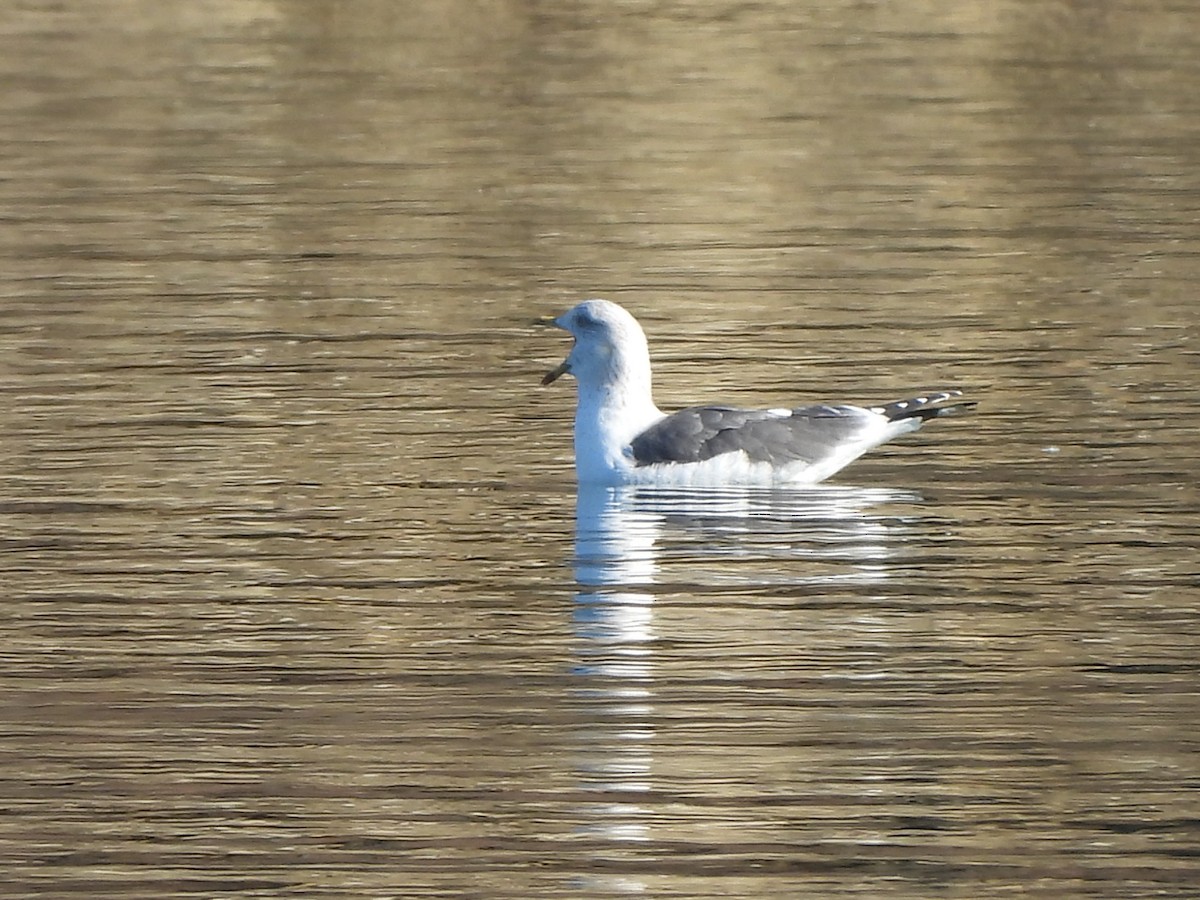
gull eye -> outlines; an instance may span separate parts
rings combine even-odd
[[[575,321],[577,326],[584,329],[595,329],[600,325],[599,320],[592,315],[591,311],[586,308],[582,308],[576,311]]]

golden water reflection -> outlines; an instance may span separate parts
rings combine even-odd
[[[0,769],[3,882],[13,896],[574,896],[623,891],[681,897],[1189,897],[1197,875],[1197,565],[1200,525],[1196,368],[1200,143],[1195,137],[1200,8],[1189,2],[808,3],[473,3],[106,0],[98,3],[6,3],[0,11],[0,401]],[[536,388],[562,349],[528,324],[593,294],[627,304],[650,334],[660,404],[882,402],[931,385],[961,385],[980,401],[979,416],[930,427],[858,461],[827,494],[575,499],[570,456],[571,392]]]

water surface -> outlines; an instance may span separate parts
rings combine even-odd
[[[659,897],[1187,897],[1198,880],[1198,487],[1195,284],[1200,283],[1199,16],[1189,3],[615,4],[204,3],[183,9],[133,0],[75,7],[15,2],[0,12],[0,257],[0,569],[3,573],[0,882],[12,896]],[[530,324],[592,294],[626,303],[650,333],[660,405],[890,400],[931,387],[961,385],[981,402],[978,416],[938,422],[807,491],[576,493],[570,465],[571,389],[536,385],[567,350],[565,337]]]

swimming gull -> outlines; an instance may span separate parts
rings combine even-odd
[[[876,407],[822,404],[797,408],[743,409],[726,406],[696,406],[668,415],[660,411],[652,399],[650,357],[644,332],[634,317],[616,303],[591,298],[553,320],[553,324],[573,334],[575,342],[566,359],[541,380],[545,386],[567,373],[576,377],[578,393],[574,437],[577,476],[580,483],[698,486],[743,485],[808,485],[822,481],[873,448],[897,436],[918,429],[926,420],[960,411],[975,404],[958,400],[961,390],[942,390]]]

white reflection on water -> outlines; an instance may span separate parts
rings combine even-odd
[[[728,583],[734,578],[752,586],[852,578],[861,583],[885,579],[885,565],[896,522],[870,511],[882,504],[915,500],[913,492],[836,486],[793,491],[741,489],[695,491],[641,487],[581,488],[577,496],[574,571],[577,586],[573,615],[577,660],[575,671],[581,716],[579,769],[582,790],[596,794],[596,800],[581,811],[581,833],[613,842],[613,847],[651,840],[652,810],[646,805],[654,788],[653,750],[657,733],[654,601],[662,565],[686,561],[690,584]],[[770,575],[764,566],[744,566],[735,574],[710,568],[725,559],[744,558],[768,562],[778,556],[844,563],[836,573],[816,564],[811,575]],[[646,886],[623,878],[620,891],[641,890]],[[665,827],[661,814],[653,819],[659,831]],[[618,890],[606,882],[589,886]],[[678,579],[672,579],[672,591],[679,590]]]
[[[581,682],[577,692],[587,721],[580,734],[581,757],[579,763],[583,790],[597,793],[598,801],[582,811],[584,833],[616,842],[648,840],[647,809],[629,801],[629,795],[650,791],[651,756],[649,745],[654,736],[652,693],[653,594],[644,589],[654,582],[657,569],[655,549],[662,517],[632,509],[625,494],[609,489],[582,489],[577,497],[574,566],[577,585],[573,617],[579,663],[575,671]]]

